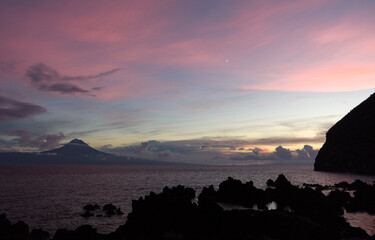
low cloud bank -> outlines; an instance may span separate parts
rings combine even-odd
[[[234,156],[229,159],[234,160],[262,160],[285,161],[309,161],[309,160],[313,161],[317,155],[319,150],[317,149],[313,149],[313,147],[309,145],[303,145],[305,146],[301,149],[292,150],[285,148],[281,146],[276,147],[274,152],[270,153],[263,153],[258,149],[249,154],[244,155],[240,155]]]
[[[190,140],[172,141],[160,142],[155,140],[151,140],[136,145],[120,147],[114,147],[111,145],[104,145],[99,149],[103,151],[115,154],[142,157],[170,161],[186,161],[196,163],[219,164],[229,164],[237,162],[249,162],[264,161],[277,163],[283,161],[299,161],[312,162],[315,158],[318,152],[318,150],[309,145],[304,145],[302,149],[291,150],[278,145],[273,152],[266,152],[259,147],[247,148],[240,146],[248,143],[242,140],[234,141],[218,141],[196,140]]]
[[[48,150],[57,147],[61,146],[61,142],[65,137],[66,136],[62,133],[48,134],[39,134],[24,130],[16,130],[12,131],[5,131],[5,132],[8,136],[14,138],[10,141],[13,143],[13,147],[18,146],[16,147],[25,148],[39,150]]]

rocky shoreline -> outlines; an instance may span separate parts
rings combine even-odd
[[[152,239],[375,239],[375,235],[370,237],[363,229],[350,226],[343,217],[344,209],[348,212],[364,211],[373,214],[375,213],[375,184],[371,185],[358,180],[352,183],[341,182],[332,186],[326,186],[305,184],[301,187],[292,185],[282,174],[276,180],[267,180],[268,187],[264,190],[256,188],[251,181],[244,183],[230,177],[219,185],[216,191],[213,186],[205,187],[197,197],[194,189],[180,186],[170,188],[166,187],[158,195],[152,192],[148,195],[132,201],[132,211],[128,216],[126,223],[110,234],[99,234],[96,229],[89,225],[84,225],[74,230],[59,229],[53,236],[40,229],[34,229],[30,231],[29,227],[21,221],[13,224],[7,219],[5,214],[0,214],[0,239],[8,240],[46,240],[50,239],[59,240],[72,240],[85,239],[89,240]],[[108,206],[106,210],[111,211],[115,210],[114,206]],[[224,209],[222,205],[231,205],[230,209]],[[327,194],[322,194],[323,189],[330,192]],[[353,197],[348,191],[354,192]],[[97,206],[90,206],[94,210]],[[91,209],[85,206],[87,211]]]

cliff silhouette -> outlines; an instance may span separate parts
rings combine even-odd
[[[372,95],[352,110],[332,127],[328,131],[326,134],[326,141],[315,159],[314,170],[319,171],[344,172],[375,175],[375,94]]]

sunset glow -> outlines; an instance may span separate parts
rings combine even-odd
[[[57,146],[74,138],[83,139],[92,146],[112,153],[129,154],[124,149],[155,139],[154,152],[142,153],[146,157],[185,161],[193,156],[204,159],[205,163],[229,164],[255,149],[272,154],[279,145],[293,151],[309,145],[318,150],[324,141],[326,131],[349,111],[375,91],[375,2],[371,0],[357,1],[145,1],[6,1],[0,2],[0,143],[0,151],[38,151]]]

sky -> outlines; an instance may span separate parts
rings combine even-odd
[[[305,1],[220,1],[183,0],[179,1],[115,1],[81,0],[77,1],[1,0],[0,7],[0,151],[41,151],[61,146],[74,138],[81,139],[98,149],[112,153],[175,161],[229,164],[234,163],[264,163],[268,160],[312,160],[325,140],[325,132],[348,112],[375,91],[375,0],[348,1],[325,0]]]

